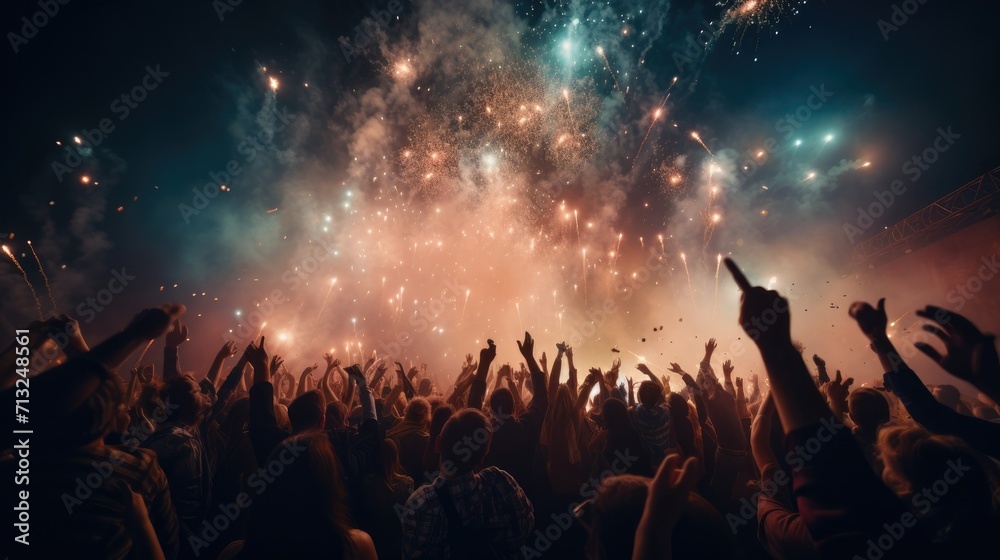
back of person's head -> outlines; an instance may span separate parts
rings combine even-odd
[[[427,397],[431,395],[433,387],[432,381],[429,378],[425,377],[419,380],[417,385],[415,389],[418,396]]]
[[[386,438],[382,442],[379,459],[382,467],[381,473],[386,484],[392,489],[396,489],[402,479],[407,478],[399,460],[399,454],[398,447],[392,439]]]
[[[347,419],[349,411],[346,405],[339,401],[335,401],[327,404],[326,411],[326,419],[325,430],[331,430],[342,429],[346,427],[347,423]]]
[[[200,385],[191,376],[186,375],[169,379],[160,390],[160,397],[166,407],[167,416],[170,420],[188,424],[193,424],[197,422],[206,408],[206,402]]]
[[[229,442],[236,441],[246,429],[249,418],[249,398],[244,397],[233,403],[226,415],[221,425],[221,432],[228,437]]]
[[[961,395],[957,387],[945,384],[947,385],[939,385],[934,388],[933,394],[938,401],[948,407],[954,410],[957,410],[961,401]]]
[[[320,391],[312,390],[304,393],[294,399],[288,407],[288,414],[293,434],[311,430],[322,430],[325,423],[325,399]]]
[[[409,422],[418,423],[425,425],[429,424],[431,415],[430,405],[427,400],[421,397],[416,397],[408,401],[404,409],[404,419]]]
[[[609,432],[616,433],[626,433],[634,429],[631,423],[626,405],[620,399],[611,398],[604,402],[602,410],[602,416]]]
[[[631,475],[621,475],[604,479],[588,510],[590,532],[587,548],[587,558],[591,560],[627,560],[632,558],[636,530],[643,514],[651,478]],[[691,492],[673,532],[672,557],[676,559],[732,559],[734,550],[731,531],[723,518],[706,500]]]
[[[340,472],[340,467],[328,437],[324,433],[312,431],[290,437],[272,451],[264,467],[273,475],[267,489],[255,500],[244,553],[251,558],[288,558],[317,557],[317,551],[325,551],[331,557],[345,557],[350,545],[348,503]]]
[[[497,415],[511,415],[514,407],[514,400],[510,391],[506,387],[501,387],[493,392],[490,396],[490,409]]]
[[[274,404],[274,410],[277,426],[283,430],[287,431],[291,431],[291,426],[288,413],[288,409],[286,405],[278,403]]]
[[[645,407],[650,408],[656,406],[664,401],[664,396],[662,387],[650,380],[647,380],[640,383],[638,391],[638,401]]]
[[[889,404],[879,391],[869,388],[860,388],[850,393],[848,397],[848,406],[850,418],[863,430],[870,433],[876,432],[879,426],[889,421],[890,417]]]
[[[56,456],[102,438],[111,430],[123,406],[123,393],[120,384],[110,372],[100,364],[91,360],[82,359],[72,361],[42,373],[31,379],[32,401],[30,426],[33,431],[32,456]],[[5,391],[3,401],[10,403],[10,410],[14,409],[17,387]]]
[[[936,540],[954,542],[977,538],[984,528],[996,523],[997,475],[996,465],[984,458],[957,437],[931,433],[916,425],[886,426],[879,434],[877,446],[879,456],[884,466],[882,476],[884,481],[900,495],[917,503],[917,495],[923,495],[923,502],[917,509],[917,513]]]
[[[451,406],[446,404],[435,409],[432,415],[429,431],[431,438],[431,444],[432,446],[435,439],[440,433],[448,419],[453,415],[455,411]]]
[[[480,464],[488,451],[492,436],[491,424],[487,417],[480,411],[466,408],[456,413],[445,422],[438,440],[439,449],[441,457],[442,472],[446,474],[464,474],[472,471]]]
[[[447,404],[447,402],[444,398],[439,395],[431,395],[426,398],[431,407],[432,413],[442,406]]]

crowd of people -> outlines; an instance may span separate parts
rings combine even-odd
[[[11,557],[184,559],[361,558],[559,558],[624,559],[995,558],[993,530],[1000,528],[1000,364],[994,339],[957,313],[930,306],[917,312],[940,343],[916,346],[951,375],[979,389],[976,398],[964,397],[952,384],[928,388],[907,364],[888,336],[885,304],[854,303],[849,312],[880,362],[884,381],[861,388],[814,354],[812,370],[791,336],[789,303],[778,293],[751,284],[731,261],[726,261],[742,292],[739,321],[759,350],[768,378],[733,376],[740,364],[716,360],[716,340],[708,340],[697,363],[672,363],[669,377],[640,364],[627,373],[617,359],[608,368],[578,372],[571,346],[540,348],[528,332],[518,344],[521,364],[498,364],[495,343],[465,357],[454,384],[439,387],[435,373],[382,357],[349,366],[331,355],[292,374],[263,337],[241,348],[227,341],[206,370],[185,371],[181,358],[189,333],[177,303],[143,310],[121,331],[91,348],[73,319],[64,315],[33,324],[24,344],[14,344],[1,355],[3,401],[12,411],[30,387],[30,535],[15,542],[17,518],[6,524],[5,547]],[[165,337],[163,362],[122,371],[125,360],[156,338]],[[5,480],[13,480],[26,442],[8,432],[0,465]],[[54,359],[28,362],[16,349],[24,345]]]

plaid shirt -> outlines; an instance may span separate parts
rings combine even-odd
[[[491,536],[491,544],[497,556],[514,559],[519,557],[519,551],[532,530],[534,523],[533,507],[514,478],[504,471],[492,466],[477,473],[469,473],[453,479],[436,478],[433,483],[422,486],[410,496],[402,513],[403,558],[418,558],[451,559],[451,552],[448,537],[448,521],[434,488],[439,487],[451,494],[459,515],[470,527],[484,527]]]

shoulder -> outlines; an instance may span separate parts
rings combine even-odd
[[[505,483],[510,486],[515,487],[520,487],[515,478],[505,471],[495,466],[490,466],[477,473],[481,483],[485,484],[489,487],[496,488],[497,486]]]
[[[369,534],[358,529],[350,529],[349,537],[353,545],[354,557],[365,560],[377,560],[377,553],[373,542]]]

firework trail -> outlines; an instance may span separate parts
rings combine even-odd
[[[615,89],[625,98],[625,93],[621,89],[614,74],[614,73],[610,67],[610,64],[604,53],[603,47],[598,46],[597,51],[604,61],[606,68],[611,76],[615,86]]]
[[[43,310],[38,296],[25,271],[10,250],[8,246],[4,245],[2,247],[3,252],[10,258],[22,275],[24,281],[30,289],[38,312],[39,320],[44,320]]]
[[[58,309],[54,298],[49,280],[44,270],[41,262],[33,247],[33,243],[29,240],[27,243],[36,262],[40,273],[42,275],[49,299],[52,305],[54,314],[58,315]]]
[[[715,273],[715,293],[713,309],[713,317],[715,316],[717,308],[718,302],[718,296],[719,276],[722,256],[721,253],[717,255],[717,265]]]
[[[337,278],[333,278],[329,289],[325,296],[321,305],[314,324],[314,328],[317,326],[322,314],[324,310],[328,299],[333,289],[337,282]]]
[[[687,281],[691,298],[693,304],[695,304],[695,300],[693,287],[686,259],[686,255],[683,253],[680,254],[684,267],[687,279]]]
[[[714,155],[701,139],[697,132],[691,132],[691,138],[698,142],[709,154],[710,156],[714,157]]]

